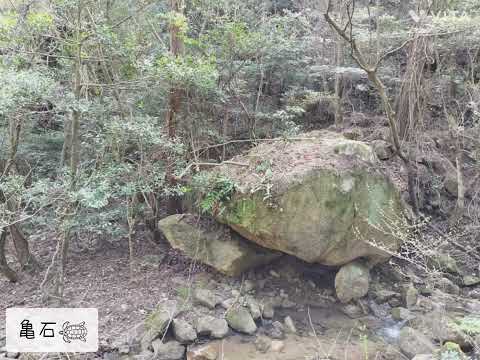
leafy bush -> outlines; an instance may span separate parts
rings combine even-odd
[[[230,179],[217,174],[207,173],[199,173],[193,178],[192,185],[193,191],[198,195],[198,205],[201,211],[206,214],[215,215],[222,212],[224,210],[223,203],[231,198],[236,189],[236,184]]]
[[[478,316],[467,316],[456,320],[454,326],[459,330],[471,336],[475,336],[480,334],[480,317]]]

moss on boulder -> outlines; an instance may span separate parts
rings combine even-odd
[[[342,265],[360,257],[366,257],[375,262],[387,259],[392,251],[396,251],[400,245],[398,230],[402,232],[403,216],[403,206],[399,192],[392,182],[380,171],[375,154],[367,144],[357,141],[345,139],[341,135],[330,132],[315,132],[304,135],[306,140],[287,142],[274,142],[260,145],[244,156],[235,158],[236,162],[249,163],[248,167],[224,165],[215,170],[236,182],[238,190],[224,206],[224,210],[216,215],[217,220],[228,225],[244,237],[264,247],[288,253],[308,262],[316,262],[328,265]],[[266,196],[258,182],[259,177],[268,182],[271,193]],[[268,177],[257,170],[266,159],[270,165]]]

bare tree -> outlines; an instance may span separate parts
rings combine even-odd
[[[391,103],[386,91],[385,86],[379,77],[377,71],[381,63],[385,58],[398,51],[409,43],[410,39],[405,42],[399,47],[393,49],[378,56],[374,64],[370,64],[359,47],[353,33],[353,18],[355,10],[355,0],[353,0],[345,4],[346,18],[346,24],[341,24],[334,20],[331,15],[332,11],[332,0],[329,0],[327,6],[324,16],[327,22],[340,37],[349,44],[352,57],[359,67],[366,72],[369,79],[375,86],[380,96],[389,124],[391,136],[395,151],[402,161],[406,169],[408,181],[408,190],[413,211],[415,215],[419,214],[418,202],[415,184],[415,175],[413,166],[408,154],[403,152],[397,127],[397,119]]]

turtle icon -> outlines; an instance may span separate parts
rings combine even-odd
[[[70,343],[72,339],[73,340],[80,340],[84,342],[86,342],[86,340],[87,330],[85,326],[85,322],[82,322],[78,324],[70,324],[68,321],[63,324],[62,329],[58,334],[63,335],[63,340],[68,343]]]

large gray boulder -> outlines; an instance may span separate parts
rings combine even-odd
[[[368,258],[373,263],[387,260],[392,252],[399,248],[400,242],[395,229],[401,228],[404,207],[398,190],[380,169],[379,162],[372,148],[365,143],[347,139],[337,133],[326,131],[316,131],[303,135],[297,140],[265,142],[243,156],[239,156],[213,170],[219,175],[230,179],[237,184],[236,192],[222,206],[222,210],[215,214],[217,220],[228,225],[244,237],[266,248],[277,250],[293,255],[307,262],[329,265],[342,265],[360,257]]]
[[[173,248],[180,250],[189,257],[197,260],[211,266],[220,272],[232,276],[236,276],[245,271],[260,265],[264,265],[281,256],[281,254],[261,247],[244,239],[226,226],[204,219],[199,222],[199,218],[191,214],[178,214],[169,216],[159,221],[159,227]]]

